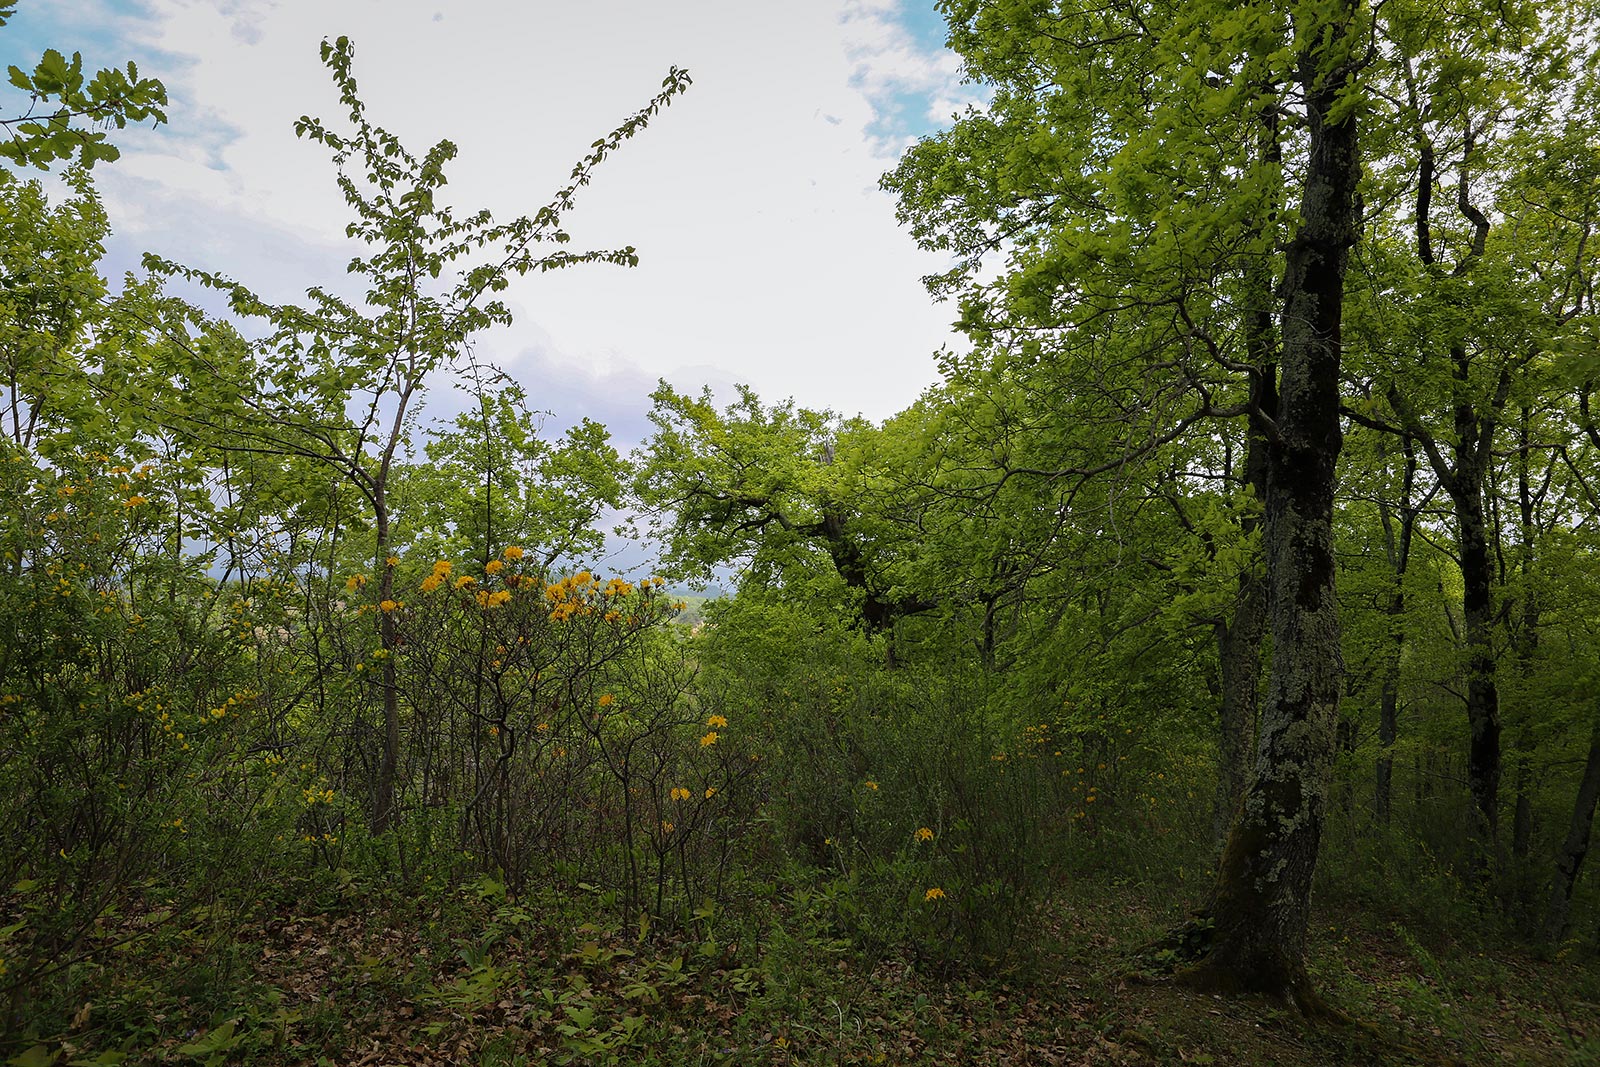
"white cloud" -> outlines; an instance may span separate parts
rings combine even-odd
[[[148,17],[116,23],[130,47],[183,60],[161,75],[174,96],[170,128],[124,140],[125,159],[105,174],[107,193],[123,242],[232,274],[281,299],[328,278],[349,257],[339,240],[346,217],[323,149],[295,138],[290,125],[301,113],[339,119],[338,99],[316,53],[323,36],[350,35],[368,114],[419,150],[446,136],[461,147],[448,191],[457,204],[513,217],[542,205],[590,143],[649,98],[674,63],[692,71],[694,87],[602,168],[568,222],[578,247],[638,246],[639,269],[581,268],[521,279],[508,294],[520,326],[484,339],[479,352],[525,377],[535,402],[551,365],[632,368],[619,377],[590,373],[587,384],[609,396],[641,387],[628,401],[642,414],[657,376],[693,388],[693,377],[749,382],[765,397],[883,418],[911,402],[937,375],[931,353],[949,341],[953,308],[931,304],[918,279],[943,265],[917,250],[895,223],[892,198],[876,188],[904,134],[885,140],[885,107],[920,98],[919,113],[965,99],[954,60],[919,47],[887,2],[760,0],[459,1],[442,10],[438,0],[296,0],[150,0]],[[579,389],[568,402],[595,404],[596,394]]]

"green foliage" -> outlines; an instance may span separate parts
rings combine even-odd
[[[522,386],[470,356],[476,332],[511,320],[501,295],[515,275],[590,262],[633,265],[633,248],[572,252],[564,220],[596,168],[689,85],[676,68],[649,104],[591,147],[547,205],[510,223],[443,204],[451,141],[417,155],[366,115],[345,38],[323,44],[345,122],[299,119],[296,133],[328,150],[348,206],[359,300],[317,286],[302,305],[272,305],[222,273],[153,260],[113,298],[99,268],[109,223],[84,169],[69,169],[62,194],[0,173],[0,359],[7,389],[0,460],[0,996],[11,1063],[351,1059],[374,1042],[497,1063],[707,1060],[914,1059],[1071,1045],[1202,1062],[1234,1048],[1178,1035],[1194,1005],[1118,1020],[1119,956],[1207,897],[1225,640],[1258,559],[1263,506],[1249,456],[1270,434],[1278,327],[1269,314],[1298,210],[1285,193],[1309,142],[1290,116],[1301,9],[1166,5],[1079,10],[950,0],[951,40],[994,101],[913,148],[887,180],[916,239],[956,260],[931,286],[958,299],[975,351],[942,359],[943,381],[881,426],[739,393],[730,406],[661,385],[651,397],[655,432],[630,466],[592,421],[549,439]],[[1311,928],[1329,987],[1483,1059],[1501,1050],[1476,1018],[1519,976],[1438,947],[1494,948],[1536,923],[1592,722],[1600,638],[1593,346],[1594,66],[1566,14],[1513,3],[1461,32],[1429,8],[1373,11],[1366,226],[1347,313],[1349,434],[1336,527],[1346,673],[1318,901],[1370,917],[1407,955],[1347,964],[1349,933]],[[1503,792],[1528,812],[1527,836],[1489,871],[1466,831],[1461,694],[1474,673],[1454,496],[1476,486],[1495,567],[1488,626],[1512,748]],[[63,108],[10,142],[19,163],[113,158],[74,123],[160,118],[159,84],[128,74],[94,81],[53,51],[16,85]],[[650,513],[667,575],[697,582],[738,568],[738,594],[704,603],[692,630],[665,580],[596,576],[610,516],[632,502]],[[422,432],[425,391],[447,370],[472,381],[469,411]],[[1588,873],[1573,891],[1579,930],[1554,966],[1581,978],[1600,900]],[[166,290],[184,281],[224,293],[231,318],[210,318]],[[1386,823],[1371,803],[1379,757],[1394,777]],[[1481,470],[1467,478],[1459,450],[1482,439]],[[1379,738],[1389,697],[1400,734]]]
[[[479,410],[461,414],[450,426],[431,433],[425,446],[426,461],[401,467],[399,493],[400,530],[395,543],[423,554],[458,555],[499,543],[539,546],[545,566],[595,557],[605,546],[605,535],[598,525],[604,514],[621,506],[625,468],[604,427],[585,418],[554,442],[541,438],[538,416],[529,411],[522,387],[500,376],[483,387]]]
[[[9,84],[30,96],[24,113],[0,119],[9,139],[0,142],[0,157],[18,165],[47,170],[53,161],[75,159],[85,170],[102,161],[115,161],[121,154],[107,139],[106,127],[126,128],[127,124],[151,120],[153,125],[165,124],[166,91],[160,80],[140,77],[136,64],[130,61],[125,69],[106,68],[86,77],[81,54],[74,51],[70,61],[58,49],[47,49],[31,71],[15,65],[8,66]],[[15,0],[0,5],[0,29],[15,14]]]

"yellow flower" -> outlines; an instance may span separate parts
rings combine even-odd
[[[512,545],[506,547],[503,551],[503,555],[506,560],[520,560],[524,555],[524,551],[520,546]]]
[[[614,703],[615,697],[609,693],[604,693],[598,699],[598,704],[602,707],[609,707]]]
[[[346,589],[353,591],[365,586],[368,580],[366,575],[361,574],[355,574],[348,577],[345,585]]]
[[[144,497],[139,495],[132,495],[124,501],[125,508],[133,508],[145,504],[148,500]]]
[[[939,887],[933,887],[926,890],[924,897],[925,901],[932,901],[945,898],[946,896],[945,892]]]
[[[876,781],[868,780],[862,784],[868,789],[874,791],[879,791],[879,785]]]
[[[921,827],[915,833],[915,838],[919,841],[931,841],[935,836],[932,830],[927,827]]]
[[[719,736],[714,729],[698,739],[701,747],[708,747],[717,743]]]
[[[392,613],[404,604],[393,600],[384,600],[379,605],[379,609],[386,613]]]
[[[433,573],[443,576],[448,576],[452,569],[452,563],[447,560],[437,560],[433,566]]]
[[[663,820],[661,825],[664,833],[668,834],[672,833],[675,828],[674,824],[670,821]]]
[[[672,801],[681,801],[690,799],[691,794],[688,789],[680,787],[674,787],[670,792],[669,796]]]
[[[705,791],[704,795],[706,799],[710,799],[718,792],[717,788],[708,786]]]
[[[392,568],[399,565],[400,561],[399,557],[394,555],[388,555],[385,559],[385,566]]]
[[[461,589],[471,584],[475,583],[476,579],[470,575],[464,575],[455,580],[454,587],[457,589]]]
[[[488,608],[494,608],[503,605],[511,599],[513,594],[508,590],[498,590],[488,595],[486,601]]]
[[[498,559],[488,561],[485,565],[485,572],[490,575],[494,575],[503,569],[504,563]]]
[[[430,593],[437,589],[443,581],[443,577],[439,573],[434,573],[425,578],[420,585],[421,592]]]
[[[728,723],[727,719],[723,716],[719,714],[713,714],[706,721],[707,726],[723,728],[727,727]]]

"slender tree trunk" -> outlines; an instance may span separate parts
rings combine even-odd
[[[1531,776],[1530,765],[1525,738],[1520,738],[1516,748],[1515,764],[1516,772],[1514,777],[1516,796],[1513,818],[1512,856],[1515,860],[1525,861],[1530,855],[1533,828],[1533,816],[1529,788]]]
[[[1467,647],[1467,710],[1470,734],[1468,754],[1468,782],[1478,813],[1479,833],[1491,852],[1498,835],[1498,799],[1501,775],[1501,725],[1493,637],[1494,617],[1491,594],[1493,581],[1482,489],[1483,478],[1472,469],[1478,465],[1457,463],[1458,483],[1452,497],[1456,512],[1464,589],[1463,600],[1464,635]]]
[[[376,612],[380,647],[385,652],[379,668],[382,712],[382,747],[374,788],[371,829],[374,834],[385,834],[392,824],[394,808],[400,734],[395,653],[397,633],[396,623],[392,612],[384,611],[380,606]],[[377,539],[376,564],[380,576],[377,603],[381,605],[394,599],[394,569],[386,563],[390,540],[389,519],[381,483],[376,495],[375,524]]]
[[[1296,27],[1298,39],[1314,42],[1298,59],[1310,139],[1297,229],[1288,248],[1283,283],[1281,384],[1274,438],[1270,444],[1264,534],[1272,647],[1269,686],[1261,717],[1254,774],[1219,866],[1212,951],[1185,979],[1202,989],[1264,993],[1296,1004],[1308,1014],[1326,1010],[1310,986],[1304,961],[1312,879],[1317,860],[1343,675],[1332,538],[1335,467],[1342,444],[1339,403],[1342,307],[1346,266],[1359,221],[1357,186],[1361,174],[1355,108],[1337,107],[1355,73],[1356,4],[1346,0],[1331,7],[1323,27]]]
[[[1259,708],[1261,645],[1266,623],[1266,588],[1259,560],[1255,560],[1240,574],[1231,622],[1219,628],[1220,683],[1219,748],[1217,789],[1214,805],[1213,834],[1219,848],[1224,844],[1248,783],[1250,751],[1254,745]],[[1267,444],[1256,427],[1250,428],[1245,455],[1245,480],[1259,500],[1266,498]],[[1259,403],[1269,403],[1270,382],[1263,386],[1251,385]],[[1244,534],[1253,533],[1260,523],[1252,514],[1241,523]],[[1256,374],[1253,378],[1266,381],[1266,375]]]
[[[1405,642],[1405,580],[1416,519],[1420,507],[1413,500],[1417,461],[1412,440],[1408,435],[1402,439],[1405,461],[1397,532],[1387,504],[1380,504],[1380,513],[1386,537],[1386,548],[1396,584],[1385,609],[1389,619],[1389,639],[1380,687],[1379,754],[1376,767],[1374,806],[1375,817],[1380,824],[1388,825],[1392,811],[1393,747],[1398,735],[1399,689],[1401,659]]]
[[[1523,696],[1514,748],[1515,770],[1515,803],[1513,825],[1512,857],[1524,871],[1531,849],[1533,822],[1531,798],[1531,760],[1530,719],[1526,696],[1535,671],[1535,660],[1539,645],[1541,618],[1541,600],[1536,585],[1534,544],[1538,534],[1537,511],[1530,469],[1530,433],[1531,409],[1526,404],[1519,410],[1517,459],[1519,530],[1518,566],[1521,590],[1520,625],[1514,641]]]
[[[1600,798],[1600,714],[1597,714],[1583,775],[1580,782],[1567,834],[1557,856],[1544,932],[1545,940],[1550,943],[1558,943],[1566,937],[1570,928],[1570,906],[1577,880],[1589,847],[1595,811]]]

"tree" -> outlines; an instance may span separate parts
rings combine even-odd
[[[83,428],[95,421],[93,398],[88,394],[81,356],[96,323],[101,320],[105,284],[97,269],[110,225],[86,171],[75,169],[66,178],[73,195],[52,207],[40,182],[21,180],[0,171],[0,371],[4,376],[3,420],[11,443],[20,450],[33,450],[54,434],[50,431],[70,424]]]
[[[716,567],[745,558],[759,571],[805,568],[819,552],[861,624],[873,634],[891,628],[896,620],[932,606],[898,588],[891,565],[895,555],[878,542],[865,499],[862,470],[853,452],[873,431],[862,422],[794,407],[792,401],[766,407],[748,387],[740,387],[739,399],[719,414],[708,391],[696,398],[680,394],[663,382],[653,394],[655,432],[647,443],[636,481],[637,497],[656,514],[667,539],[663,559],[682,576],[707,579]]]
[[[367,117],[352,71],[353,46],[343,37],[322,45],[321,55],[339,91],[351,132],[341,133],[312,117],[299,118],[295,132],[329,149],[345,199],[355,216],[345,234],[370,249],[350,262],[350,272],[368,285],[361,302],[356,304],[319,287],[308,290],[309,306],[275,305],[221,274],[147,256],[146,265],[159,277],[177,276],[224,292],[236,316],[265,320],[268,336],[253,345],[214,328],[193,339],[166,329],[163,340],[192,356],[188,377],[220,376],[227,387],[208,390],[209,406],[190,407],[169,392],[154,412],[157,419],[177,424],[222,451],[296,457],[324,465],[357,491],[373,526],[372,580],[365,585],[383,661],[377,682],[381,714],[372,783],[371,824],[380,833],[393,822],[401,724],[393,653],[398,635],[395,613],[402,605],[395,583],[393,478],[430,377],[464,359],[473,333],[511,320],[508,308],[496,298],[513,276],[585,263],[636,264],[634,248],[570,252],[563,220],[597,166],[691,84],[687,73],[674,67],[650,103],[592,146],[551,201],[533,215],[497,223],[486,209],[461,219],[438,198],[457,148],[445,139],[419,157]],[[434,285],[447,269],[455,269],[453,282]]]
[[[1363,276],[1353,311],[1359,401],[1347,406],[1348,414],[1413,446],[1452,505],[1462,583],[1465,702],[1469,732],[1468,778],[1486,858],[1498,842],[1502,764],[1502,690],[1496,644],[1505,605],[1498,603],[1503,532],[1493,517],[1494,463],[1509,418],[1536,402],[1538,373],[1564,323],[1583,310],[1584,255],[1565,231],[1590,212],[1583,183],[1549,162],[1552,143],[1573,143],[1573,126],[1586,120],[1586,87],[1581,4],[1557,12],[1522,3],[1504,8],[1478,33],[1463,35],[1429,10],[1387,4],[1374,19],[1382,54],[1382,92],[1392,103],[1384,148],[1368,187],[1373,202],[1405,206],[1372,211],[1364,247]],[[1526,510],[1531,525],[1533,498],[1524,494]]]
[[[1135,444],[1171,442],[1204,418],[1246,414],[1266,443],[1263,535],[1272,655],[1252,781],[1225,850],[1214,905],[1214,947],[1192,979],[1209,987],[1265,991],[1315,1009],[1302,957],[1342,676],[1331,535],[1334,472],[1341,445],[1338,372],[1346,261],[1357,235],[1363,15],[1354,3],[1306,3],[1292,6],[1116,5],[1056,11],[966,2],[946,3],[952,41],[974,76],[995,84],[994,101],[911,150],[887,182],[901,193],[902,215],[925,246],[957,252],[957,268],[932,280],[936,291],[962,293],[965,324],[981,337],[998,329],[1032,336],[1025,344],[1064,394],[1102,396],[1101,433]],[[1009,269],[992,285],[978,275],[985,254],[1004,253]],[[1252,373],[1277,388],[1243,389]],[[1261,282],[1281,270],[1274,290]],[[1297,190],[1297,209],[1281,210]]]
[[[605,511],[620,509],[625,467],[604,426],[584,418],[554,442],[540,436],[539,416],[528,410],[525,390],[501,374],[482,388],[478,406],[432,432],[424,447],[424,460],[404,464],[399,476],[397,544],[436,558],[471,556],[491,558],[495,546],[510,543],[538,548],[545,568],[593,557],[603,550],[606,538],[597,525]]]

